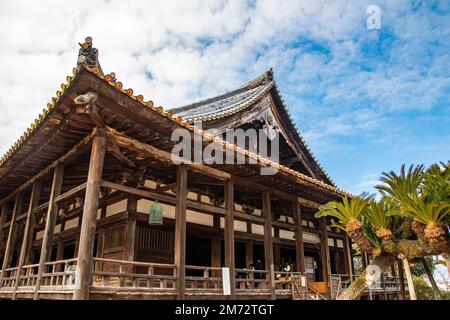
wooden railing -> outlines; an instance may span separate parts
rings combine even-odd
[[[383,274],[376,282],[374,286],[371,289],[372,292],[378,294],[386,292],[386,294],[398,293],[400,290],[399,283],[399,279],[393,276],[387,274]],[[359,277],[355,274],[352,279],[346,274],[330,274],[330,283],[331,295],[332,299],[336,299],[339,295],[349,287],[352,282]],[[369,289],[367,287],[364,293],[368,293]]]
[[[269,272],[266,270],[242,269],[235,269],[236,275],[236,280],[235,278],[236,286],[236,292],[251,291],[265,291],[269,292],[270,290],[268,274]]]
[[[150,263],[131,261],[127,261],[99,258],[94,258],[94,268],[91,287],[95,290],[100,289],[107,289],[115,291],[146,291],[175,291],[176,286],[175,267],[173,264],[166,264]]]
[[[277,295],[284,294],[292,295],[292,299],[301,300],[308,299],[308,278],[306,274],[298,272],[291,272],[275,271],[275,289]]]
[[[15,285],[16,277],[18,268],[16,267],[12,267],[14,268],[9,268],[4,270],[4,275],[2,284],[0,289],[7,288],[13,288]]]
[[[190,266],[186,266],[186,274],[185,278],[186,284],[186,290],[205,291],[214,291],[221,292],[223,291],[222,272],[222,268],[218,267],[212,267]]]
[[[77,260],[76,258],[69,259],[49,262],[45,263],[41,281],[40,290],[52,289],[65,290],[72,290],[75,283],[75,275]],[[31,278],[35,278],[34,274]]]
[[[77,259],[66,259],[68,260],[63,260],[48,262],[44,264],[44,270],[42,274],[42,279],[40,289],[45,291],[52,290],[73,290],[76,264]],[[5,290],[15,290],[16,286],[18,291],[33,291],[35,287],[38,275],[39,264],[34,264],[28,265],[22,267],[19,277],[17,278],[18,267],[5,269],[5,276],[1,288]]]

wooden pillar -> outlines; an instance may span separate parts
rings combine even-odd
[[[303,231],[302,218],[301,209],[301,205],[296,201],[293,205],[293,215],[294,221],[296,225],[295,233],[296,255],[296,271],[298,272],[305,273],[305,261],[304,254]]]
[[[406,300],[405,286],[404,284],[405,282],[403,268],[403,267],[399,260],[397,264],[398,270],[399,280],[400,298],[400,300]]]
[[[246,267],[250,266],[254,261],[253,260],[253,249],[254,243],[252,239],[249,239],[246,243]]]
[[[220,216],[218,215],[214,215],[213,218],[213,223],[214,233],[212,237],[211,254],[211,263],[212,267],[221,267],[221,247],[220,226]],[[213,272],[212,276],[217,277],[221,275],[217,272]]]
[[[42,182],[39,180],[33,184],[32,190],[29,203],[27,215],[24,232],[23,239],[18,262],[18,268],[16,276],[15,286],[13,295],[13,299],[15,299],[20,277],[25,260],[31,247],[32,237],[34,233],[35,221],[34,212],[33,214],[34,209],[39,203],[40,196],[41,192]]]
[[[17,227],[16,220],[21,211],[23,199],[23,193],[19,193],[16,195],[15,202],[12,217],[10,223],[7,241],[6,244],[5,253],[3,259],[2,268],[2,272],[0,276],[0,289],[3,284],[4,274],[6,269],[10,267],[11,260],[13,251],[14,250],[15,242]]]
[[[0,256],[3,256],[3,248],[4,230],[4,226],[6,222],[7,218],[8,210],[8,206],[6,202],[2,205],[2,207],[0,219]]]
[[[281,258],[281,252],[280,243],[273,243],[273,248],[274,254],[273,252],[274,258],[274,270],[281,271],[282,271],[283,268],[281,266],[282,263]]]
[[[102,227],[103,228],[98,228],[98,233],[97,231],[98,237],[96,253],[96,257],[103,258],[104,252],[105,243],[106,235],[105,229]],[[99,262],[95,264],[96,270],[96,271],[100,271],[103,270],[103,263]]]
[[[137,203],[137,199],[132,196],[128,198],[127,205],[128,219],[126,225],[126,233],[125,242],[126,240],[125,249],[125,259],[129,261],[135,261],[135,251],[136,229],[136,223]],[[132,272],[132,269],[128,270]]]
[[[327,290],[327,295],[329,299],[330,297],[330,285],[329,276],[331,272],[330,253],[328,243],[328,234],[326,217],[322,217],[321,221],[322,229],[322,270],[324,281],[326,282]]]
[[[42,274],[44,273],[45,263],[50,259],[52,248],[52,243],[54,230],[57,217],[58,213],[58,205],[54,202],[55,198],[61,194],[62,181],[63,181],[64,166],[61,164],[56,167],[54,171],[52,184],[49,202],[46,219],[46,223],[43,237],[40,255],[39,265],[34,295],[33,299],[37,299],[40,286],[42,278]]]
[[[362,252],[361,255],[362,263],[364,270],[367,267],[368,263],[368,256],[366,252]]]
[[[224,240],[225,246],[225,266],[229,268],[230,282],[230,299],[235,299],[235,289],[236,285],[235,276],[235,254],[234,231],[234,186],[232,181],[229,180],[225,182],[224,197],[226,213],[225,220]]]
[[[97,213],[99,201],[100,188],[103,170],[106,147],[106,138],[102,136],[96,136],[93,140],[85,197],[83,211],[83,216],[81,228],[77,264],[75,276],[75,285],[73,297],[74,300],[87,300],[89,297],[89,290],[91,279],[91,273],[93,265],[93,255],[95,236],[96,231]]]
[[[270,192],[263,192],[262,197],[262,213],[265,220],[264,223],[264,241],[265,263],[265,268],[268,272],[269,287],[271,295],[271,300],[276,298],[275,292],[274,271],[272,236],[272,226],[271,203]]]
[[[274,269],[277,270],[281,271],[282,269],[280,266],[282,262],[281,259],[281,247],[279,242],[278,241],[273,243],[274,259]],[[278,227],[274,226],[273,229],[273,239],[277,239],[279,240],[280,233],[280,229]]]
[[[384,300],[388,300],[388,297],[386,289],[385,274],[383,271],[381,274],[381,281],[383,288],[383,294]]]
[[[81,229],[83,218],[83,214],[81,213],[78,218],[77,228],[76,235],[77,233],[76,238],[74,252],[74,258],[78,256],[79,248],[80,241]]]
[[[174,257],[174,260],[177,283],[177,298],[181,300],[185,298],[185,266],[186,244],[186,211],[187,189],[187,168],[183,165],[177,166],[177,185],[176,192],[175,225]]]
[[[353,280],[353,262],[351,250],[351,241],[347,234],[343,240],[344,246],[344,251],[345,259],[344,257],[345,262],[346,272],[349,276],[351,281]]]

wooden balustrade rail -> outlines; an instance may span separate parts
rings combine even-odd
[[[175,266],[171,264],[150,263],[131,261],[127,261],[99,258],[94,258],[94,269],[91,287],[95,290],[112,290],[116,291],[157,290],[174,291],[176,288],[175,284],[176,280],[175,273]]]

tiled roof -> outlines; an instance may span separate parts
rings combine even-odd
[[[191,104],[182,107],[171,109],[175,116],[179,116],[185,119],[193,122],[198,121],[208,121],[222,118],[230,116],[243,110],[252,105],[256,102],[273,88],[274,88],[282,101],[282,105],[306,150],[309,155],[317,165],[322,174],[334,185],[334,182],[319,162],[305,141],[294,121],[287,107],[273,78],[273,70],[270,69],[255,79],[241,87],[228,93]]]
[[[183,120],[180,116],[176,116],[172,110],[165,112],[162,106],[155,107],[153,101],[144,101],[143,95],[134,95],[133,89],[124,89],[122,82],[116,82],[110,75],[101,75],[98,68],[91,68],[84,66],[81,68],[85,69],[115,88],[141,104],[143,107],[158,113],[184,127],[198,134],[200,134],[206,139],[222,144],[223,148],[230,148],[237,152],[242,153],[249,157],[257,160],[262,165],[274,167],[281,171],[289,174],[301,180],[309,182],[322,188],[333,192],[342,196],[352,197],[354,196],[336,187],[310,177],[292,169],[270,160],[241,147],[223,140],[218,137],[196,128],[192,126],[189,120]],[[17,152],[36,131],[52,112],[55,109],[59,107],[59,102],[67,89],[72,84],[72,80],[80,70],[73,68],[73,76],[67,76],[67,83],[61,85],[61,90],[57,91],[56,97],[52,98],[52,103],[48,104],[47,108],[38,117],[10,149],[6,153],[0,160],[0,168]]]

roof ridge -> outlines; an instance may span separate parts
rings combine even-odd
[[[235,89],[222,94],[197,101],[183,106],[172,108],[169,110],[175,113],[180,113],[194,108],[200,106],[221,100],[234,95],[257,87],[258,86],[265,84],[265,82],[273,80],[273,68],[269,69],[252,80],[239,87]]]

